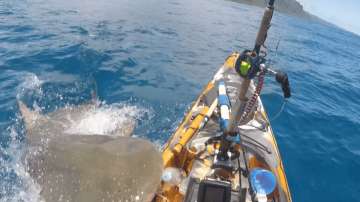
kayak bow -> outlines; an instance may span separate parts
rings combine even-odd
[[[264,44],[273,14],[274,8],[274,0],[270,0],[263,17],[253,50],[246,50],[241,53],[234,53],[230,55],[201,93],[179,126],[164,147],[162,155],[164,168],[161,185],[155,196],[154,201],[217,202],[268,202],[272,201],[285,202],[292,201],[281,157],[271,126],[260,97],[266,75],[275,76],[276,81],[281,84],[285,99],[291,96],[288,78],[285,73],[273,70],[269,65],[261,49]]]

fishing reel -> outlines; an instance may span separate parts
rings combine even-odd
[[[286,73],[280,71],[276,71],[265,65],[266,61],[265,57],[263,56],[258,55],[255,51],[246,50],[240,54],[235,63],[235,69],[237,72],[242,78],[250,80],[253,79],[260,74],[265,74],[267,73],[275,76],[275,80],[281,85],[284,97],[284,98],[288,98],[292,95],[291,94],[290,86],[288,77]]]
[[[257,75],[260,70],[260,65],[265,62],[265,59],[264,58],[257,55],[256,52],[248,50],[246,50],[240,54],[235,63],[235,69],[237,72],[242,78],[251,80],[252,79]]]

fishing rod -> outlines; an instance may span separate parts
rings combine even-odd
[[[252,110],[262,89],[265,75],[274,76],[276,81],[280,84],[284,95],[285,100],[291,96],[289,80],[287,74],[282,72],[278,70],[274,70],[271,66],[267,64],[266,53],[264,56],[260,55],[261,47],[263,47],[266,40],[271,23],[272,18],[274,11],[274,6],[275,0],[270,0],[265,10],[263,15],[258,33],[255,41],[255,45],[253,50],[247,50],[243,51],[237,59],[235,63],[235,68],[238,73],[243,79],[240,90],[238,103],[235,104],[235,113],[233,113],[227,131],[231,133],[235,131],[238,125],[245,121],[248,115]],[[248,102],[246,95],[248,91],[251,81],[256,77],[258,77],[258,80],[255,92]],[[246,103],[246,106],[243,104]]]
[[[260,27],[256,38],[255,46],[253,50],[255,52],[258,54],[259,54],[261,48],[264,44],[266,40],[267,36],[267,33],[270,27],[270,26],[274,11],[274,6],[275,0],[270,0],[264,12]]]
[[[247,151],[241,137],[241,133],[238,127],[240,125],[246,124],[249,117],[255,107],[263,87],[265,74],[266,75],[274,76],[276,81],[280,84],[285,99],[289,98],[291,95],[289,80],[287,74],[280,71],[274,70],[271,66],[266,64],[266,54],[260,55],[261,48],[264,46],[270,26],[274,11],[274,6],[275,0],[270,0],[264,12],[253,50],[245,50],[239,55],[235,62],[235,69],[242,78],[241,86],[238,99],[236,103],[233,112],[226,91],[226,82],[220,81],[218,85],[218,96],[220,112],[220,127],[223,134],[219,137],[220,141],[220,146],[214,160],[213,169],[222,169],[232,171],[234,168],[232,164],[232,155],[231,151],[234,151],[233,146],[239,144],[244,158],[245,170],[242,174],[249,175],[249,168],[246,156]],[[251,81],[257,77],[258,79],[254,92],[250,98],[246,97]],[[253,192],[252,196],[252,200],[257,201],[256,193]],[[239,168],[240,173],[243,170]]]

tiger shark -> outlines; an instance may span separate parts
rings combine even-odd
[[[30,175],[41,188],[40,194],[42,199],[49,202],[56,201],[95,201],[150,201],[159,185],[162,171],[162,159],[159,151],[151,142],[139,138],[129,137],[133,131],[135,122],[131,119],[125,126],[114,131],[110,134],[76,134],[68,129],[75,123],[81,120],[84,114],[96,107],[92,103],[69,108],[64,108],[45,114],[29,109],[24,103],[19,102],[19,108],[26,128],[26,139],[29,145],[29,151],[24,158],[27,170]]]
[[[27,135],[28,142],[33,143],[40,143],[47,140],[57,136],[64,136],[77,134],[81,133],[81,135],[87,134],[92,135],[96,134],[101,135],[102,131],[90,130],[83,129],[93,127],[92,124],[101,125],[101,120],[98,120],[86,123],[86,121],[96,114],[96,110],[98,107],[96,101],[76,106],[68,106],[47,114],[42,114],[38,111],[29,109],[22,101],[18,101],[19,108],[24,121]],[[121,127],[116,127],[111,131],[103,135],[118,135],[128,137],[132,135],[135,125],[135,121],[133,117],[128,117],[121,125]],[[84,125],[84,123],[88,125],[83,127],[82,131],[77,130],[77,126]],[[105,118],[103,117],[99,117],[98,119]]]

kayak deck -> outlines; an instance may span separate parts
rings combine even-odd
[[[176,168],[181,171],[183,180],[178,185],[170,185],[166,182],[162,182],[161,186],[155,197],[156,201],[184,201],[189,194],[186,193],[187,189],[192,189],[190,181],[197,180],[203,180],[211,171],[212,164],[214,160],[215,153],[219,146],[217,143],[207,144],[211,138],[221,135],[219,124],[219,116],[217,96],[218,97],[217,85],[220,80],[224,81],[226,85],[226,89],[231,105],[231,110],[243,109],[246,103],[239,101],[239,90],[241,86],[242,78],[237,73],[234,68],[234,63],[239,54],[235,53],[226,59],[225,63],[218,71],[199,96],[177,129],[164,147],[162,156],[164,169],[169,168]],[[270,171],[276,175],[276,188],[272,196],[275,201],[286,202],[291,202],[291,197],[278,147],[268,119],[265,110],[259,97],[254,108],[242,125],[238,127],[241,134],[242,144],[236,147],[240,157],[232,161],[236,171],[247,166],[249,171],[256,168],[262,168]],[[249,190],[248,176],[240,172],[230,175],[232,190],[238,190],[232,198],[238,198],[230,201],[251,201],[251,194]],[[255,89],[254,83],[251,84],[246,96],[248,98],[252,95]]]

